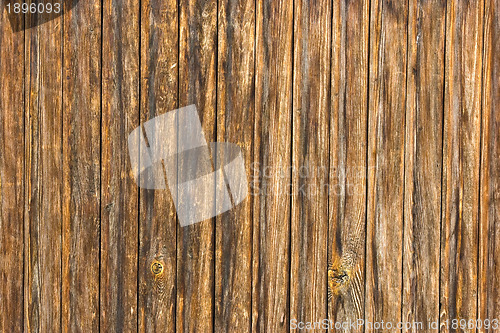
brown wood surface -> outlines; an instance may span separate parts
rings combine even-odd
[[[500,187],[500,113],[497,109],[500,104],[500,92],[499,88],[500,62],[498,58],[500,50],[500,1],[494,0],[486,0],[484,10],[484,47],[482,105],[481,171],[480,190],[480,222],[479,281],[479,308],[478,318],[484,319],[500,317],[500,265],[498,259],[500,255],[500,203],[499,199]],[[483,326],[478,332],[495,332],[490,327],[489,331]]]
[[[292,209],[290,262],[290,317],[302,321],[315,321],[315,318],[327,318],[327,276],[324,269],[327,265],[328,215],[329,128],[330,89],[331,85],[329,72],[331,56],[331,1],[305,1],[294,2],[294,49],[293,106],[291,194],[292,200]]]
[[[290,194],[291,175],[288,169],[291,164],[292,100],[293,1],[288,0],[282,1],[264,0],[257,2],[256,15],[255,111],[254,160],[258,178],[258,190],[254,198],[253,231],[252,317],[252,332],[285,332],[289,331],[290,309]]]
[[[254,151],[252,144],[254,139],[255,99],[255,84],[254,80],[255,60],[255,47],[254,43],[255,27],[255,0],[220,0],[218,18],[217,113],[217,141],[226,141],[238,144],[241,148],[245,158],[247,174],[251,173]],[[253,201],[250,197],[230,212],[216,218],[215,271],[214,332],[232,332],[236,329],[247,332],[251,330],[252,290],[252,209]],[[233,223],[237,218],[239,223]]]
[[[369,15],[369,1],[353,1],[343,2],[333,1],[332,34],[332,67],[331,71],[332,89],[332,105],[330,117],[330,169],[329,180],[331,191],[329,198],[329,228],[328,247],[329,255],[328,286],[331,297],[328,306],[328,316],[335,322],[346,322],[364,318],[365,298],[365,265],[367,160],[368,116],[368,109]],[[364,328],[355,326],[351,331],[360,333]]]
[[[440,321],[450,321],[456,318],[477,318],[478,241],[479,219],[479,179],[481,114],[483,19],[483,2],[456,1],[447,3],[445,91],[444,111],[442,201],[441,244]],[[442,327],[441,332],[455,332],[449,327]],[[465,332],[471,331],[462,329],[456,331]]]
[[[102,115],[101,78],[101,12],[102,8],[99,0],[83,1],[64,16],[63,29],[63,123],[62,127],[63,147],[63,159],[62,250],[62,332],[87,331],[95,331],[99,329],[100,317],[100,251],[101,231],[100,227],[101,177],[101,119]]]
[[[423,323],[423,327],[427,328],[429,324],[439,320],[440,236],[442,179],[443,129],[443,113],[445,46],[445,33],[446,1],[437,0],[427,1],[414,0],[409,2],[408,51],[405,156],[404,228],[402,314],[402,320],[406,322],[418,321]],[[405,328],[404,332],[409,332],[414,330]]]
[[[101,246],[100,269],[100,330],[107,332],[128,332],[137,330],[138,300],[137,294],[138,236],[138,189],[130,175],[131,166],[127,146],[127,134],[139,125],[139,76],[140,72],[139,61],[139,2],[127,0],[103,1],[102,52],[102,103],[101,138]]]
[[[401,321],[402,260],[404,181],[405,124],[406,108],[407,29],[408,19],[408,2],[390,2],[373,0],[371,4],[369,96],[368,171],[368,186],[366,264],[366,298],[365,312],[366,320],[373,322],[390,321],[396,323]],[[367,332],[380,331],[367,328]]]
[[[176,228],[177,224],[174,203],[170,196],[161,191],[141,189],[140,192],[138,285],[138,332],[176,332],[177,260]],[[152,0],[145,0],[140,2],[141,6],[140,19],[141,32],[140,37],[140,119],[141,123],[178,107],[178,9],[176,1]],[[152,269],[152,264],[162,264],[163,269],[159,274],[155,274]]]
[[[25,80],[30,88],[26,90],[26,109],[25,122],[26,158],[25,247],[26,251],[25,260],[25,308],[28,312],[24,326],[27,331],[61,331],[61,303],[62,263],[61,259],[62,223],[62,72],[62,17],[58,17],[36,29],[26,30],[25,57]],[[29,14],[25,19],[32,21],[27,25],[36,25],[42,15]]]
[[[17,20],[11,24],[6,12],[2,11],[0,15],[0,47],[2,55],[0,59],[0,121],[0,201],[1,205],[0,212],[0,277],[1,281],[0,298],[0,310],[1,316],[0,331],[17,332],[23,331],[24,322],[28,320],[28,312],[24,303],[23,276],[29,274],[24,268],[25,251],[24,247],[26,242],[23,212],[25,200],[25,180],[24,134],[25,130],[24,115],[25,110],[24,57],[24,32],[18,33],[14,31],[24,28],[23,20]]]
[[[195,104],[197,108],[205,137],[208,142],[216,142],[217,108],[217,24],[218,4],[216,0],[181,0],[179,4],[179,102],[180,106]],[[178,224],[177,249],[177,297],[176,332],[209,332],[214,330],[215,265],[215,218],[181,228]]]
[[[7,13],[8,0],[0,1],[0,332],[395,332],[496,332],[493,319],[500,320],[500,112],[500,0],[391,0],[65,0],[62,15]],[[127,140],[129,133],[152,118],[195,103],[207,142],[232,142],[241,148],[248,177],[248,197],[226,214],[181,228],[169,189],[157,190],[139,188],[133,175]],[[422,322],[421,331],[414,326],[402,329],[362,326],[334,327],[360,319],[377,323]],[[491,320],[491,327],[451,327],[453,320]],[[291,322],[320,322],[326,318],[332,326],[294,330]]]

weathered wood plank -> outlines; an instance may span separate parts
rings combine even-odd
[[[332,104],[330,122],[330,178],[328,251],[329,255],[328,285],[331,297],[328,307],[329,319],[336,321],[354,321],[364,318],[364,299],[366,210],[367,126],[368,59],[369,1],[333,1],[332,30]],[[355,332],[362,331],[358,327]]]
[[[101,259],[100,282],[100,332],[132,332],[137,330],[138,228],[138,188],[131,173],[131,169],[127,146],[128,134],[139,125],[139,40],[140,36],[139,23],[139,2],[134,0],[111,0],[103,2],[102,91],[103,102],[101,132],[102,147],[101,164]]]
[[[401,321],[402,259],[404,183],[404,157],[406,98],[407,43],[408,3],[399,1],[372,0],[370,27],[370,70],[369,117],[368,186],[366,276],[366,305],[365,312],[366,320],[374,323],[389,322],[393,325]],[[368,332],[375,331],[367,327]]]
[[[441,249],[441,276],[440,297],[441,307],[440,320],[442,324],[441,332],[456,331],[445,324],[455,319],[475,319],[477,314],[477,290],[479,203],[480,147],[481,117],[481,89],[483,34],[483,2],[449,1],[447,6],[445,99],[443,139],[443,169]],[[463,333],[471,330],[458,330]]]
[[[25,110],[24,95],[25,91],[24,78],[24,23],[21,14],[18,20],[13,21],[12,27],[5,9],[0,7],[0,82],[2,82],[0,89],[0,193],[0,273],[1,279],[0,296],[0,332],[23,332],[25,303],[23,305],[23,273],[24,248],[23,229],[23,213],[25,189],[24,182],[24,119],[23,115]]]
[[[63,223],[62,246],[63,275],[62,284],[62,332],[75,331],[97,331],[99,327],[99,284],[100,220],[100,131],[101,109],[101,2],[97,0],[81,2],[64,16],[63,107]]]
[[[25,152],[26,162],[26,198],[25,221],[26,228],[25,285],[25,301],[26,307],[25,330],[32,332],[57,332],[61,330],[61,288],[62,278],[61,274],[62,198],[62,25],[61,16],[49,21],[44,14],[26,14],[27,25],[36,27],[26,30],[26,62],[25,73],[29,88],[26,92],[26,148]]]
[[[307,1],[297,0],[294,4],[294,56],[292,158],[292,211],[291,234],[290,319],[300,322],[315,322],[327,318],[327,278],[326,271],[328,259],[327,242],[328,238],[329,152],[330,89],[331,85],[330,69],[331,51],[331,22],[332,0]]]
[[[180,106],[196,105],[207,143],[216,141],[216,132],[217,40],[217,0],[181,0],[180,5],[179,102]],[[177,292],[176,332],[213,332],[214,313],[214,296],[215,282],[214,278],[215,242],[215,219],[211,219],[185,227],[178,226],[177,253]]]
[[[426,329],[429,323],[439,321],[439,274],[441,199],[443,105],[446,1],[442,0],[423,1],[411,0],[409,10],[409,20],[407,102],[405,155],[405,181],[403,271],[403,322],[422,322]]]
[[[254,74],[255,58],[255,0],[219,0],[218,23],[218,71],[217,112],[217,141],[234,143],[240,145],[246,164],[247,174],[250,174],[253,160],[253,148],[255,113],[255,78]],[[215,289],[215,332],[249,332],[251,328],[252,244],[252,213],[253,201],[251,193],[242,203],[217,218],[216,226]]]
[[[485,0],[484,29],[484,40],[482,126],[481,160],[480,207],[479,296],[479,310],[478,317],[483,320],[487,319],[491,320],[500,318],[500,192],[500,56],[500,0]],[[485,329],[484,325],[478,332],[495,332],[493,328]]]
[[[176,243],[177,231],[176,213],[173,201],[168,191],[140,189],[140,217],[139,278],[139,332],[176,332],[176,301],[177,247]],[[141,94],[141,123],[177,108],[178,104],[178,5],[176,0],[142,0],[141,5]],[[164,269],[155,274],[152,269],[152,264],[161,264]]]
[[[256,81],[255,108],[256,116],[254,142],[255,168],[258,178],[258,195],[254,195],[253,238],[252,332],[287,332],[289,328],[290,234],[290,192],[291,176],[289,171],[291,164],[291,155],[293,56],[293,1],[264,0],[257,2],[256,13],[256,65],[255,69]]]

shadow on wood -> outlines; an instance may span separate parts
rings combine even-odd
[[[13,31],[17,32],[35,27],[50,21],[58,17],[71,10],[80,0],[2,0],[2,6],[7,14]],[[30,9],[32,5],[36,5],[36,13],[30,13]],[[19,4],[19,13],[16,13],[14,5]],[[28,7],[23,10],[23,4],[27,4]],[[23,13],[27,9],[27,13]]]

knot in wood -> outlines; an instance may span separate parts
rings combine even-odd
[[[162,273],[163,271],[163,265],[159,262],[155,261],[155,263],[154,261],[151,267],[151,270],[153,274],[158,275]]]

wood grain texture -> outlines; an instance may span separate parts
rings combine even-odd
[[[328,214],[328,197],[330,190],[328,182],[329,170],[329,115],[331,82],[330,77],[331,43],[331,10],[332,2],[328,0],[318,1],[300,1],[294,1],[294,56],[292,157],[291,228],[290,318],[302,322],[312,322],[327,318],[327,276],[324,271],[327,266]]]
[[[179,8],[180,12],[179,91],[179,100],[180,106],[195,104],[197,108],[207,143],[216,141],[217,109],[216,101],[217,81],[217,16],[218,8],[216,0],[181,0]],[[182,228],[178,225],[177,252],[177,292],[176,332],[211,332],[214,328],[214,304],[215,282],[214,270],[215,264],[215,219],[211,219]]]
[[[329,216],[328,248],[329,254],[328,286],[331,297],[328,306],[329,319],[337,322],[354,321],[364,317],[365,290],[364,286],[365,270],[365,259],[367,156],[368,115],[367,111],[369,44],[369,1],[358,1],[340,2],[334,1],[332,20],[332,61],[331,80],[332,84],[330,126],[330,175]],[[357,327],[352,332],[360,332],[363,328]]]
[[[167,191],[140,189],[140,219],[139,232],[140,236],[139,255],[139,279],[138,283],[139,293],[139,315],[138,332],[176,332],[177,264],[177,224],[174,203]],[[179,31],[177,2],[170,0],[142,0],[141,5],[141,78],[140,82],[141,96],[141,112],[140,119],[142,123],[178,107],[178,37]],[[154,263],[160,263],[163,267],[163,271],[159,274],[154,274],[151,268]]]
[[[275,332],[288,332],[290,316],[289,310],[290,244],[290,192],[291,176],[288,170],[291,163],[292,97],[293,1],[262,0],[257,2],[256,15],[256,65],[255,69],[256,81],[255,109],[256,115],[254,145],[256,171],[259,176],[258,195],[254,195],[252,295],[252,332],[270,331]]]
[[[366,320],[372,322],[386,322],[397,323],[401,321],[402,262],[404,181],[404,157],[406,102],[408,2],[371,0],[370,51],[369,122],[368,180],[366,278],[366,303],[365,312]],[[394,330],[378,330],[367,327],[367,332],[382,331],[390,332]]]
[[[63,274],[62,287],[62,331],[97,331],[99,327],[100,203],[101,146],[100,142],[101,106],[101,4],[99,0],[83,1],[64,16],[63,50],[64,54],[63,70],[63,199],[62,270]]]
[[[500,229],[499,225],[500,161],[500,90],[500,0],[307,0],[59,0],[65,7],[61,14],[41,15],[6,12],[16,0],[0,1],[0,332],[292,332],[291,321],[338,324],[364,319],[370,322],[421,322],[423,327],[404,328],[402,332],[433,331],[431,321],[443,332],[474,331],[450,326],[452,319],[500,319]],[[229,142],[241,147],[248,176],[248,197],[230,211],[188,227],[180,227],[170,189],[158,190],[141,189],[132,172],[127,142],[129,133],[150,119],[195,103],[207,142]],[[330,328],[336,332],[391,332],[396,329],[357,326]],[[477,332],[494,332],[499,329],[482,325]],[[326,331],[318,326],[310,331]]]
[[[26,15],[26,19],[31,22],[27,25],[36,27],[26,31],[25,57],[26,61],[25,72],[29,89],[26,90],[26,130],[25,134],[26,180],[25,237],[25,308],[27,312],[24,330],[32,332],[61,331],[61,299],[62,269],[61,253],[62,219],[62,73],[62,18],[58,17],[42,25],[38,23],[46,19],[44,14]]]
[[[439,278],[441,203],[443,115],[445,31],[446,1],[437,0],[429,1],[412,0],[409,5],[407,102],[405,156],[404,246],[403,253],[403,322],[422,322],[424,327],[428,327],[429,322],[439,321]]]
[[[255,116],[255,45],[255,0],[220,0],[218,6],[218,39],[217,142],[229,142],[239,145],[246,163],[247,174],[251,174],[253,159],[253,148]],[[252,263],[252,196],[248,196],[246,200],[228,212],[218,216],[216,223],[215,282],[215,315],[214,332],[247,332],[251,331]]]
[[[458,318],[467,320],[477,318],[478,233],[479,223],[479,181],[481,114],[483,19],[483,2],[455,1],[447,3],[445,100],[444,105],[442,206],[441,252],[441,267],[440,296],[441,308],[440,319],[442,323]],[[441,332],[455,331],[451,328],[442,327]],[[469,332],[470,330],[461,329],[456,331]]]
[[[500,160],[500,113],[498,109],[500,105],[500,57],[500,0],[485,0],[484,29],[484,54],[483,77],[481,162],[480,209],[479,295],[479,312],[478,317],[482,319],[498,319],[500,315],[500,265],[498,259],[500,255]],[[492,328],[487,329],[483,326],[478,332],[495,332]]]
[[[130,173],[131,168],[127,145],[128,134],[139,125],[139,40],[140,36],[139,23],[139,2],[131,0],[109,0],[103,2],[102,90],[101,157],[101,254],[100,277],[100,330],[107,332],[132,332],[137,330],[138,320],[137,307],[138,255],[138,188]]]
[[[2,9],[0,16],[0,79],[2,83],[0,87],[0,202],[0,274],[1,280],[0,295],[0,332],[22,332],[24,328],[24,322],[28,314],[25,310],[23,286],[23,276],[27,272],[23,271],[24,251],[24,230],[23,209],[25,200],[24,165],[25,161],[24,150],[24,119],[25,105],[24,96],[25,92],[24,77],[24,32],[15,32],[23,29],[25,23],[21,20],[16,20],[11,27],[7,13]]]

